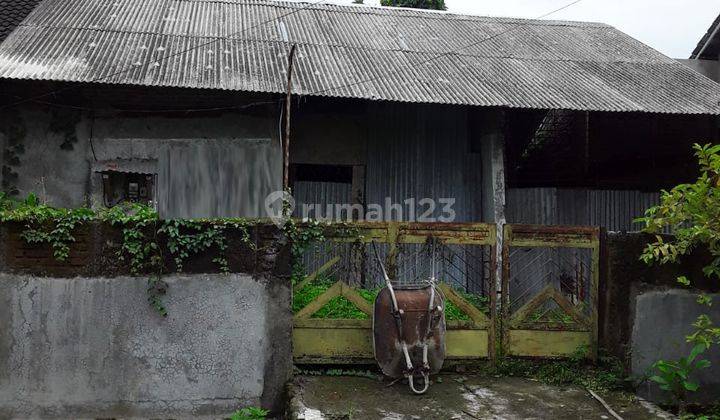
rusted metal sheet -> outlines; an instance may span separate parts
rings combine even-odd
[[[577,352],[578,348],[592,346],[592,336],[586,332],[564,331],[524,330],[508,330],[508,337],[507,354],[512,356],[535,357],[567,357]]]
[[[446,284],[438,285],[446,298],[471,319],[447,322],[442,328],[447,330],[447,358],[457,360],[486,357],[494,358],[497,349],[501,348],[509,354],[521,356],[554,357],[570,356],[582,344],[590,347],[589,358],[597,357],[597,308],[599,273],[600,231],[594,227],[541,226],[534,225],[505,225],[504,234],[501,292],[499,299],[491,289],[489,318]],[[297,313],[295,319],[294,351],[296,363],[367,363],[372,355],[372,334],[370,330],[370,320],[353,320],[315,319],[310,316],[334,297],[343,295],[367,315],[377,315],[378,308],[383,308],[383,333],[397,331],[387,300],[387,293],[381,293],[378,298],[383,304],[372,309],[349,285],[339,282]],[[538,249],[545,248],[555,251],[576,248],[587,254],[590,268],[586,273],[589,278],[587,298],[581,301],[569,300],[560,289],[551,284],[528,296],[526,304],[518,309],[512,310],[509,282],[511,272],[510,249],[519,246]],[[488,237],[494,242],[494,224],[427,224],[358,222],[326,227],[326,233],[332,241],[369,241],[374,238],[385,245],[385,255],[389,260],[400,242],[419,239],[439,238],[441,243],[468,237],[468,232],[473,232],[477,243],[487,245]],[[415,329],[407,332],[416,344],[425,318],[429,296],[408,298],[411,309],[405,316],[412,316]],[[529,316],[537,311],[542,311],[549,301],[573,321],[566,325],[544,326]],[[397,373],[403,366],[392,346],[383,341],[381,353],[390,372]],[[397,337],[386,337],[390,344]],[[327,266],[337,264],[330,259]],[[411,292],[399,289],[398,294]],[[495,342],[495,336],[501,339],[500,343]],[[328,269],[320,266],[319,272]],[[497,263],[492,259],[491,267]]]
[[[395,293],[400,314],[401,323],[399,329],[396,321],[390,289],[384,288],[377,296],[374,309],[373,322],[374,351],[375,357],[384,374],[391,377],[401,378],[415,372],[408,372],[404,353],[402,347],[403,342],[407,347],[409,355],[415,368],[423,369],[423,346],[428,345],[427,353],[430,373],[439,373],[445,359],[445,335],[446,327],[443,309],[444,305],[442,297],[439,293],[432,293],[432,286],[422,288],[402,289],[396,288]],[[431,306],[435,308],[432,312],[427,309]],[[430,306],[430,298],[434,299]]]
[[[425,243],[430,237],[443,243],[456,244],[495,245],[495,226],[487,223],[441,223],[375,222],[358,221],[345,223],[329,224],[324,227],[324,236],[328,239],[342,241],[360,241],[368,243],[374,241],[381,243],[403,243],[410,244]],[[301,221],[298,226],[304,226]]]
[[[599,274],[600,228],[593,227],[518,225],[505,225],[503,252],[503,272],[502,314],[504,328],[502,332],[504,348],[512,355],[531,356],[568,356],[577,351],[578,346],[585,345],[589,346],[588,358],[597,358],[597,343],[598,337],[597,314]],[[513,311],[510,283],[511,273],[510,249],[516,247],[561,249],[580,248],[590,252],[589,292],[585,301],[575,303],[571,302],[551,283],[531,295],[530,299],[519,309]],[[535,324],[529,319],[532,312],[539,311],[540,317],[549,310],[542,307],[549,303],[556,305],[561,313],[573,320],[571,324],[552,327]],[[587,305],[584,313],[578,304]]]
[[[514,188],[507,191],[507,219],[509,223],[544,225],[587,226],[599,226],[611,231],[636,231],[642,228],[641,224],[633,223],[634,219],[642,215],[646,209],[659,203],[661,193],[626,190],[596,190],[541,188]]]
[[[547,226],[521,225],[513,224],[506,226],[507,239],[516,247],[530,247],[534,246],[555,247],[592,248],[597,246],[600,229],[593,227],[557,226]]]
[[[375,363],[372,344],[372,329],[370,320],[333,320],[309,319],[304,321],[296,320],[293,332],[293,358],[295,363],[302,364],[329,364],[333,365],[356,364],[371,364]],[[495,348],[488,345],[490,337],[488,330],[460,324],[453,322],[448,322],[446,334],[446,360],[452,361],[484,359],[493,356],[489,350]],[[351,323],[346,321],[361,321]]]

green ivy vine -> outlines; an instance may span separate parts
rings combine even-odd
[[[189,257],[207,250],[216,245],[220,255],[214,258],[213,262],[217,264],[222,272],[229,273],[229,268],[225,253],[227,249],[227,242],[225,232],[227,225],[223,223],[213,224],[207,227],[207,224],[193,220],[187,220],[177,219],[165,221],[158,231],[167,237],[167,245],[174,258],[175,265],[178,272],[182,272],[184,261]]]
[[[163,317],[167,317],[168,312],[161,298],[166,294],[169,287],[167,283],[161,280],[164,269],[162,252],[157,240],[157,227],[159,219],[158,213],[151,207],[136,203],[125,203],[99,212],[99,219],[122,229],[123,240],[121,249],[118,256],[123,261],[128,258],[130,273],[136,276],[146,273],[150,273],[147,283],[146,293],[149,304]]]
[[[293,285],[303,280],[305,276],[305,269],[303,261],[303,256],[308,249],[313,245],[321,241],[325,238],[323,226],[317,221],[312,221],[306,222],[301,225],[297,223],[294,219],[288,219],[283,226],[283,231],[290,242],[291,246],[291,281]]]
[[[23,201],[16,201],[8,198],[4,193],[0,193],[0,210],[0,222],[10,222],[23,223],[24,227],[21,237],[29,244],[48,244],[52,246],[54,257],[59,261],[65,261],[69,258],[70,246],[75,240],[73,233],[77,225],[93,219],[95,213],[88,208],[68,209],[58,209],[40,203],[37,195],[31,194]]]
[[[239,232],[241,241],[252,251],[257,252],[257,247],[253,242],[248,228],[255,223],[243,219],[186,220],[160,220],[157,212],[151,207],[136,203],[124,203],[114,207],[97,211],[85,207],[74,209],[56,208],[40,203],[36,195],[31,194],[21,202],[0,192],[0,222],[11,222],[22,223],[24,228],[21,237],[27,244],[47,244],[52,247],[54,258],[60,261],[67,261],[72,243],[76,242],[73,233],[78,226],[86,222],[99,221],[121,229],[122,244],[117,256],[123,261],[127,261],[130,273],[134,276],[149,275],[147,286],[148,303],[164,318],[168,313],[162,298],[167,293],[169,285],[161,279],[164,272],[168,272],[161,243],[165,244],[174,264],[174,270],[179,273],[183,271],[184,265],[188,258],[215,248],[218,255],[212,259],[222,273],[230,272],[227,256],[227,229],[233,229]]]

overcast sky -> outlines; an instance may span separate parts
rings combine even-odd
[[[634,37],[673,58],[688,58],[700,39],[720,12],[720,0],[581,0],[580,2],[552,15],[548,19],[591,21],[607,23]],[[445,0],[450,12],[489,16],[504,16],[530,18],[535,18],[568,4],[572,0]],[[353,0],[328,0],[328,2],[350,4]],[[378,5],[380,0],[365,0],[365,4]]]

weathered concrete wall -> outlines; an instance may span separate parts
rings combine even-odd
[[[167,318],[162,317],[147,303],[147,276],[126,277],[127,264],[114,265],[110,261],[117,258],[119,233],[100,224],[78,230],[67,263],[54,262],[49,246],[23,244],[12,227],[0,229],[0,407],[0,417],[129,417],[193,418],[205,415],[218,418],[244,406],[261,406],[281,412],[285,385],[292,372],[292,325],[289,250],[273,226],[259,226],[248,230],[254,247],[246,246],[239,232],[228,231],[228,265],[233,274],[204,274],[207,270],[218,272],[211,260],[217,255],[210,251],[190,257],[184,267],[185,275],[166,274],[161,277],[170,286],[162,299],[169,313]],[[77,264],[90,259],[101,263]]]
[[[640,378],[648,372],[648,368],[658,359],[675,359],[682,355],[687,356],[689,348],[684,339],[692,330],[691,325],[700,313],[709,313],[717,323],[720,319],[719,307],[707,308],[696,303],[696,296],[701,291],[718,293],[720,285],[704,276],[701,269],[710,257],[699,252],[684,258],[677,264],[655,265],[649,266],[638,259],[647,243],[655,239],[650,235],[635,233],[608,233],[604,240],[602,276],[600,287],[599,315],[600,319],[600,346],[625,362],[630,372]],[[716,349],[712,349],[713,367],[698,377],[704,385],[703,392],[695,395],[704,397],[720,391],[720,355]],[[639,388],[642,395],[656,402],[664,402],[665,395],[653,384],[645,383]],[[680,289],[676,278],[681,275],[689,276],[696,288],[691,291]]]
[[[276,391],[271,388],[279,383],[276,362],[268,357],[274,351],[289,351],[289,341],[269,334],[273,324],[287,322],[289,327],[289,292],[282,296],[270,296],[265,283],[243,274],[170,276],[165,279],[171,291],[165,300],[170,315],[164,320],[147,303],[145,278],[41,278],[3,274],[0,278],[0,417],[71,416],[113,417],[118,416],[156,416],[169,417],[229,413],[241,407],[251,405],[259,406]],[[273,340],[286,341],[283,346]]]
[[[245,115],[239,112],[227,112],[210,115],[132,115],[100,109],[95,112],[60,110],[40,105],[25,105],[3,114],[3,128],[0,132],[0,142],[7,150],[11,132],[19,132],[21,148],[15,154],[16,160],[12,165],[4,164],[13,173],[2,178],[17,188],[21,197],[33,191],[52,205],[63,207],[75,207],[83,205],[100,205],[102,201],[102,186],[98,170],[102,170],[104,162],[115,162],[120,159],[149,161],[158,175],[158,209],[164,218],[191,217],[264,217],[263,200],[271,192],[281,189],[282,175],[282,158],[276,121],[270,114],[263,117]]]
[[[649,242],[653,240],[654,236],[638,233],[610,233],[604,237],[601,262],[603,261],[599,294],[600,340],[600,345],[620,359],[627,360],[631,350],[630,345],[635,315],[635,297],[647,292],[678,289],[677,276],[687,275],[699,289],[709,292],[719,292],[720,285],[707,279],[702,272],[702,268],[708,257],[699,253],[683,258],[678,264],[668,264],[664,265],[654,264],[649,266],[639,259],[643,250]]]
[[[0,114],[1,125],[0,130],[0,144],[6,152],[3,161],[3,190],[17,189],[21,198],[33,191],[56,206],[78,206],[86,203],[88,193],[90,166],[88,159],[90,128],[89,121],[83,118],[80,112],[69,112],[65,110],[50,109],[37,105],[25,105],[4,110]],[[12,152],[8,155],[10,148]]]
[[[693,345],[686,342],[685,337],[694,331],[692,324],[700,314],[707,314],[717,322],[720,318],[720,306],[716,305],[709,307],[696,303],[697,294],[683,290],[648,291],[635,297],[635,314],[631,342],[631,371],[633,375],[642,376],[652,369],[652,364],[661,359],[668,360],[676,360],[681,357],[687,357]],[[710,368],[701,370],[691,375],[690,379],[700,384],[700,391],[690,394],[691,400],[706,403],[712,403],[720,399],[720,350],[716,347],[706,352],[702,357],[712,362]],[[652,401],[665,402],[669,401],[669,395],[652,382],[642,383],[638,391],[640,395]],[[711,295],[716,302],[720,301],[720,294]]]

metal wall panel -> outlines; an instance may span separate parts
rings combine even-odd
[[[298,181],[294,183],[293,196],[296,202],[296,207],[293,216],[302,218],[307,217],[318,220],[333,219],[333,215],[336,211],[334,207],[328,208],[328,205],[345,204],[349,204],[352,202],[351,191],[351,184],[347,183]],[[306,205],[314,205],[315,207],[311,214],[305,214],[307,211],[302,208]]]
[[[642,216],[647,208],[659,203],[660,193],[645,192],[628,190],[589,190],[545,188],[524,188],[522,189],[509,189],[507,193],[507,219],[509,223],[600,226],[612,231],[635,231],[641,228],[640,224],[632,223],[634,219]]]
[[[437,200],[444,198],[452,198],[456,200],[453,208],[456,214],[455,222],[480,222],[482,213],[481,198],[481,154],[470,152],[467,129],[468,111],[459,107],[435,107],[424,105],[409,106],[400,104],[380,103],[371,107],[368,125],[368,151],[366,181],[366,191],[367,203],[385,204],[388,199],[393,203],[403,204],[408,199],[415,199],[415,216],[419,217],[429,207],[420,205],[420,199],[427,198]],[[431,215],[436,218],[442,215],[442,207],[440,203]],[[396,214],[392,214],[391,220],[399,220]],[[409,220],[406,213],[402,219]]]
[[[264,205],[266,195],[281,189],[282,157],[275,144],[269,140],[261,142],[200,140],[165,142],[160,146],[158,164],[158,199],[160,216],[164,218],[206,218],[229,217],[268,217]]]

